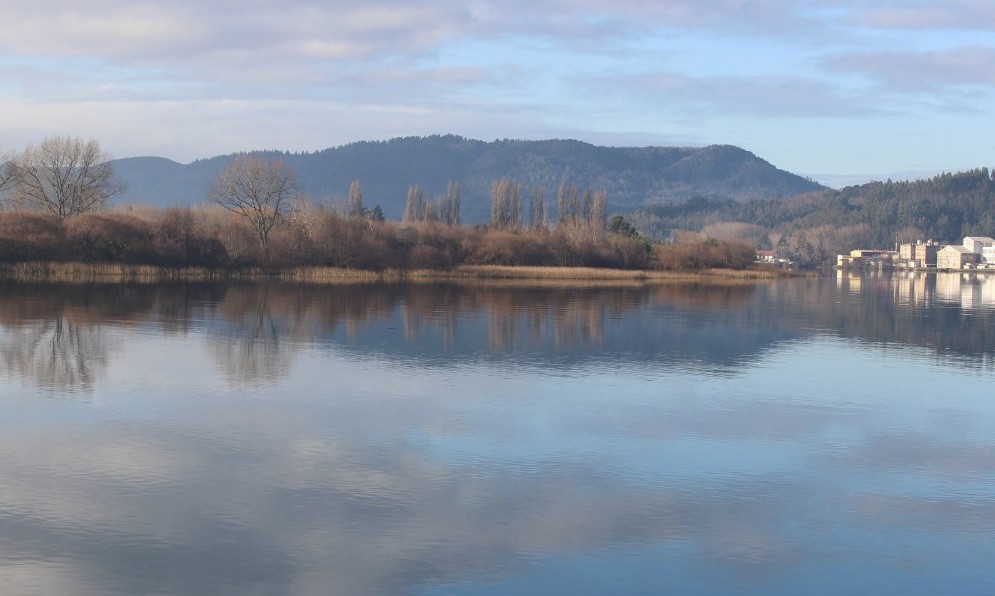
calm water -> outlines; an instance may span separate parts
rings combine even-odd
[[[0,286],[0,587],[11,594],[992,594],[995,584],[995,280],[954,275],[798,279],[753,287],[667,286],[623,289],[426,286],[301,287],[288,285]]]

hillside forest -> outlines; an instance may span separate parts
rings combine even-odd
[[[610,208],[617,212],[689,199],[697,195],[745,200],[790,196],[823,189],[818,183],[779,169],[746,150],[728,145],[701,147],[606,147],[570,140],[522,141],[511,140],[479,141],[451,135],[360,142],[310,153],[252,152],[260,157],[280,160],[294,170],[302,192],[318,200],[343,196],[353,181],[360,182],[369,203],[380,205],[387,219],[401,219],[405,210],[406,191],[415,184],[431,195],[443,192],[451,181],[458,181],[462,192],[462,223],[481,224],[488,223],[492,183],[503,178],[512,179],[530,192],[538,187],[551,197],[564,182],[609,193]],[[163,158],[141,157],[112,160],[114,171],[125,187],[113,204],[143,204],[167,207],[202,203],[214,179],[236,155],[227,155],[181,164]]]
[[[961,173],[945,173],[925,180],[874,182],[842,189],[811,192],[790,197],[739,202],[729,199],[697,197],[677,203],[638,210],[627,215],[635,227],[648,236],[665,240],[690,231],[712,239],[745,241],[759,248],[777,248],[804,267],[819,267],[833,262],[836,255],[857,248],[894,248],[896,243],[930,239],[945,243],[960,243],[964,236],[990,236],[995,234],[995,172],[981,168]]]

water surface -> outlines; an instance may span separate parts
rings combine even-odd
[[[803,279],[752,286],[669,285],[625,288],[529,288],[513,286],[79,285],[7,285],[0,287],[0,581],[10,593],[41,594],[842,594],[990,594],[995,587],[995,371],[995,278],[951,274]]]

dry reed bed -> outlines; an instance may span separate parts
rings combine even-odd
[[[499,266],[495,265],[463,266],[448,270],[421,269],[411,270],[392,269],[377,271],[331,267],[298,267],[275,271],[253,268],[233,270],[200,268],[171,268],[143,265],[69,263],[17,263],[0,265],[0,279],[15,281],[102,282],[120,281],[131,282],[252,280],[273,279],[297,283],[360,283],[409,281],[418,282],[453,281],[461,282],[482,281],[557,283],[565,282],[602,285],[684,281],[731,282],[751,282],[785,277],[783,272],[767,270],[708,270],[700,272],[685,272],[605,269],[584,267]]]
[[[8,263],[0,264],[0,279],[15,281],[57,281],[62,282],[119,281],[148,281],[189,280],[193,281],[204,280],[215,280],[227,278],[224,272],[202,268],[168,268],[146,265],[69,263]]]

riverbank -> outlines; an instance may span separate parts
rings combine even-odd
[[[276,280],[297,283],[327,284],[336,283],[478,281],[559,282],[638,283],[696,281],[750,282],[791,277],[795,273],[769,269],[710,269],[699,271],[628,270],[586,267],[564,267],[467,265],[446,269],[385,270],[381,271],[331,267],[297,267],[273,271],[260,268],[230,269],[217,269],[193,267],[173,268],[144,265],[66,263],[15,263],[0,265],[0,280],[20,282],[148,282],[185,281],[194,282],[251,280]]]

